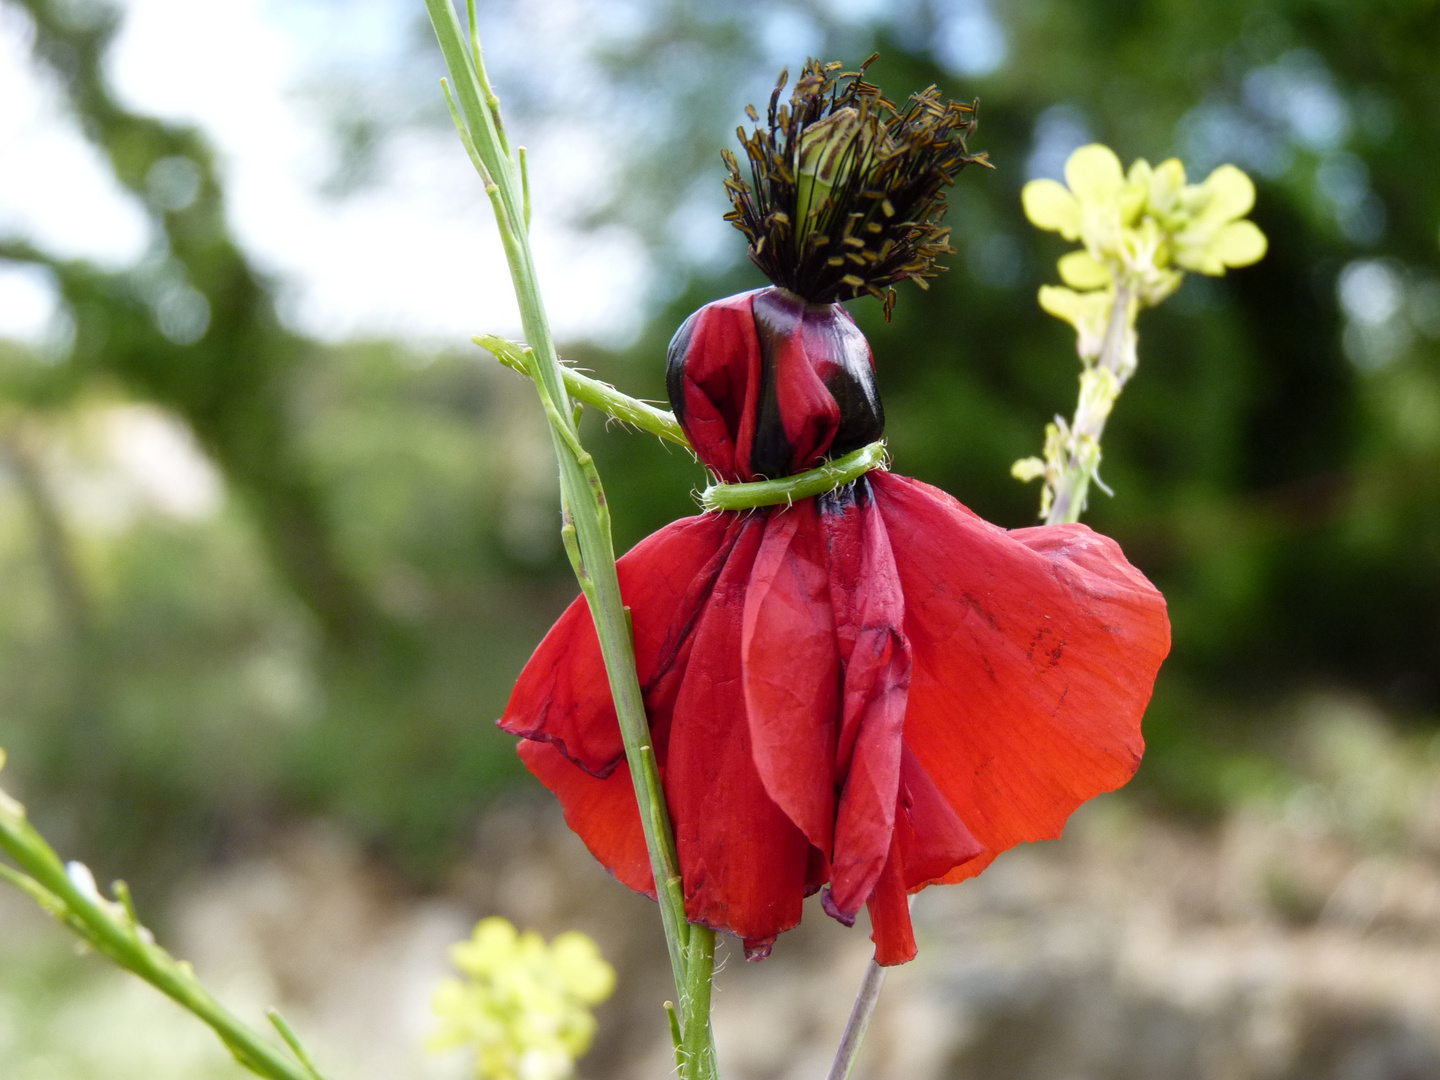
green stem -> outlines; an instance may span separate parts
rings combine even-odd
[[[683,1038],[676,1009],[672,1002],[666,1001],[664,1005],[670,1030],[675,1056],[677,1073],[684,1069],[683,1045]]]
[[[1100,460],[1100,444],[1105,425],[1115,400],[1133,368],[1127,340],[1138,312],[1138,299],[1124,281],[1117,282],[1100,356],[1082,375],[1080,397],[1069,433],[1069,450],[1051,500],[1045,524],[1073,523],[1078,521],[1085,507],[1089,488],[1097,474]]]
[[[565,382],[538,287],[525,219],[523,186],[498,123],[499,106],[475,61],[479,54],[478,37],[468,47],[450,0],[425,0],[454,88],[468,149],[472,146],[493,204],[529,348],[526,361],[547,417],[559,467],[564,526],[573,529],[568,545],[576,575],[591,612],[616,709],[642,825],[677,988],[682,1001],[682,1026],[689,1037],[709,1032],[708,995],[686,994],[692,982],[687,950],[697,931],[687,926],[682,896],[668,884],[680,875],[674,843],[654,795],[662,790],[654,768],[648,721],[635,667],[633,643],[619,586],[606,501],[592,457],[580,446]],[[713,1075],[713,1053],[705,1066],[691,1070],[685,1080],[706,1080]]]
[[[216,1001],[199,983],[190,968],[147,939],[149,934],[134,920],[133,907],[122,889],[117,889],[125,903],[112,905],[77,885],[54,850],[23,816],[23,811],[7,797],[0,799],[0,847],[24,873],[5,868],[0,877],[28,892],[46,910],[114,962],[142,978],[211,1027],[238,1062],[252,1072],[269,1080],[322,1080],[290,1031],[285,1039],[297,1048],[300,1064],[291,1061]]]
[[[687,960],[687,982],[683,992],[682,1012],[688,1018],[683,1027],[680,1061],[682,1078],[715,1076],[715,1052],[712,1032],[709,1022],[713,976],[715,939],[714,931],[705,926],[692,925]]]
[[[773,505],[790,504],[795,501],[824,494],[857,479],[884,464],[887,450],[883,441],[877,441],[805,472],[775,479],[733,484],[724,483],[711,485],[701,495],[700,500],[703,510],[743,510]]]
[[[614,418],[655,436],[689,449],[690,444],[674,414],[627,395],[608,384],[586,376],[567,366],[562,366],[565,389],[572,399],[597,409]],[[491,353],[502,364],[528,377],[530,373],[524,347],[494,335],[477,335],[471,339]]]

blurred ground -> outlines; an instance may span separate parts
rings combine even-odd
[[[915,905],[921,957],[890,974],[856,1077],[952,1080],[1431,1080],[1440,1075],[1440,739],[1397,736],[1380,715],[1355,699],[1327,696],[1301,702],[1293,781],[1245,801],[1217,823],[1197,826],[1145,811],[1123,794],[1099,799],[1077,815],[1061,841],[1013,850],[973,883],[925,892]],[[549,934],[573,927],[591,932],[620,973],[619,992],[600,1012],[601,1034],[580,1075],[630,1080],[670,1075],[670,1053],[659,1003],[671,993],[653,906],[605,877],[547,803],[537,800],[490,815],[440,890],[423,896],[322,822],[288,829],[233,863],[176,888],[166,923],[177,948],[225,998],[252,1014],[276,1000],[336,1080],[446,1079],[466,1075],[463,1055],[425,1061],[416,1049],[428,1027],[426,995],[443,972],[443,951],[480,915],[500,914]],[[73,965],[65,937],[7,895],[0,951],[8,988],[0,1000],[0,1074],[11,1080],[176,1080],[240,1075],[192,1022],[148,989],[91,963]],[[726,1076],[739,1080],[810,1080],[823,1074],[870,951],[863,930],[845,931],[812,905],[801,928],[782,937],[770,961],[746,965],[727,941],[715,1000],[717,1037]]]

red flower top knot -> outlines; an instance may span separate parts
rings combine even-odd
[[[883,411],[874,380],[874,364],[869,344],[848,313],[839,304],[811,304],[784,289],[771,287],[712,302],[690,316],[676,334],[669,348],[667,386],[672,406],[700,460],[726,483],[793,475],[878,440],[883,432]]]

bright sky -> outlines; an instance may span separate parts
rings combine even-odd
[[[141,112],[200,124],[222,156],[233,232],[260,267],[282,282],[282,313],[298,329],[325,339],[378,334],[411,338],[428,344],[459,341],[480,330],[518,334],[518,319],[486,198],[452,133],[411,129],[385,147],[377,183],[340,200],[319,193],[332,164],[323,119],[306,93],[329,66],[392,65],[415,31],[405,5],[361,0],[346,5],[302,0],[228,0],[223,5],[180,0],[125,0],[125,23],[109,59],[112,84],[124,103]],[[152,239],[145,217],[64,114],[56,90],[28,59],[28,24],[12,7],[0,6],[0,235],[20,235],[56,253],[122,267],[143,257]],[[585,235],[567,226],[555,207],[571,205],[588,184],[605,182],[599,139],[581,132],[540,131],[531,141],[531,169],[538,182],[532,240],[557,336],[622,341],[637,329],[647,263],[640,243],[619,228]],[[34,270],[0,270],[0,335],[37,341],[52,333],[53,291]],[[537,15],[562,21],[573,42],[577,24],[573,0],[536,0]],[[439,68],[412,76],[438,94]]]
[[[380,335],[431,345],[461,341],[481,330],[517,335],[520,325],[487,201],[453,132],[403,122],[419,101],[438,100],[439,58],[415,61],[420,5],[389,0],[115,0],[126,16],[108,59],[109,81],[125,105],[143,113],[200,125],[221,156],[233,233],[261,269],[281,284],[281,315],[300,331],[327,340]],[[514,4],[482,3],[482,11],[507,11],[486,27],[487,53],[503,98],[513,75],[537,78],[526,58],[544,58],[543,98],[568,101],[570,121],[551,118],[526,130],[536,200],[532,242],[556,336],[621,344],[639,328],[651,267],[642,243],[620,226],[585,233],[566,223],[616,182],[607,118],[595,107],[594,51],[640,30],[651,15],[646,0],[613,0],[597,20],[595,0],[527,0]],[[146,217],[65,113],[56,87],[29,59],[27,18],[10,5],[0,5],[0,234],[28,238],[47,251],[122,268],[144,258],[153,240]],[[399,134],[384,141],[374,182],[343,198],[320,191],[334,171],[335,144],[326,123],[350,104],[346,94],[365,95],[402,120]],[[985,74],[1005,61],[1006,41],[985,0],[945,0],[934,7],[936,59],[961,74]],[[35,269],[0,267],[0,336],[64,346],[53,286]],[[759,41],[777,65],[820,46],[819,28],[797,8],[776,4],[756,23]],[[678,230],[695,261],[705,262],[708,248],[726,251],[735,237],[714,219],[715,198],[702,200],[707,228],[686,226],[685,207],[656,207],[656,214],[680,216]],[[833,17],[867,23],[904,8],[900,0],[832,0]]]

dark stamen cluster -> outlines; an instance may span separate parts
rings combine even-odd
[[[730,175],[724,183],[734,208],[726,217],[749,238],[751,260],[775,283],[815,303],[828,303],[868,294],[883,299],[887,320],[895,301],[894,283],[909,278],[922,286],[942,269],[935,260],[955,250],[948,244],[949,229],[942,225],[945,190],[967,164],[989,165],[985,154],[968,154],[965,141],[975,128],[975,106],[943,100],[936,86],[912,96],[902,112],[862,78],[874,55],[856,72],[839,72],[841,64],[808,60],[787,105],[779,102],[789,74],[782,72],[762,127],[753,106],[745,111],[757,126],[748,137],[742,127],[737,133],[750,161],[752,183],[742,180],[736,156],[722,151]]]

